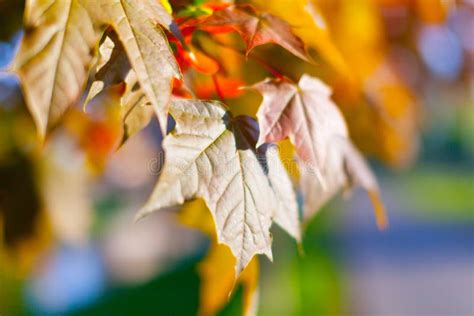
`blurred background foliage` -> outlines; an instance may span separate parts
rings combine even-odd
[[[317,0],[311,16],[298,14],[298,1],[251,1],[258,7],[295,23],[316,23],[325,30],[297,34],[309,42],[316,67],[302,63],[279,47],[268,45],[255,49],[253,54],[295,79],[305,71],[322,78],[334,88],[334,97],[346,116],[353,138],[361,149],[374,160],[391,220],[389,231],[377,232],[370,215],[368,201],[356,191],[350,201],[336,199],[308,224],[300,247],[279,229],[274,228],[274,264],[261,258],[258,315],[347,315],[415,314],[472,315],[474,244],[473,228],[474,190],[474,3],[470,1],[412,0]],[[126,314],[195,315],[199,310],[203,287],[202,260],[213,246],[213,229],[204,234],[184,226],[176,211],[161,212],[137,224],[132,224],[133,213],[142,204],[157,178],[152,165],[161,151],[159,130],[154,122],[115,153],[111,147],[116,131],[100,113],[84,114],[79,107],[69,112],[62,127],[58,128],[43,146],[38,143],[33,123],[24,105],[17,79],[5,71],[0,76],[0,315],[97,315]],[[255,93],[235,89],[243,82],[255,82],[269,75],[253,60],[247,60],[225,45],[240,42],[232,36],[211,38],[206,34],[197,32],[191,43],[224,66],[225,72],[218,78],[227,91],[232,112],[254,114],[260,99]],[[0,0],[0,67],[7,69],[21,36],[22,1]],[[219,315],[240,315],[245,308],[248,283],[241,283],[217,311]],[[196,72],[191,79],[198,96],[216,98],[211,78]],[[203,1],[171,1],[175,11],[185,8],[193,13]],[[187,216],[186,226],[196,227]],[[190,205],[195,215],[201,207]]]

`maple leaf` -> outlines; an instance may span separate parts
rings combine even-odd
[[[178,218],[182,224],[199,230],[211,237],[212,243],[207,255],[199,265],[198,270],[201,278],[199,315],[214,315],[226,305],[232,290],[238,284],[243,285],[243,307],[245,315],[255,315],[258,302],[258,287],[259,265],[258,258],[255,256],[236,280],[234,270],[235,258],[226,246],[217,244],[216,229],[212,218],[203,200],[197,199],[184,205],[178,214]],[[278,200],[278,207],[275,214],[274,221],[296,239],[300,241],[300,232],[297,203],[292,186],[279,157],[276,145],[270,145],[259,152],[266,157],[265,161],[270,182]]]
[[[334,29],[333,36],[345,57],[348,65],[353,73],[356,87],[339,86],[337,96],[346,117],[351,118],[348,122],[352,138],[361,150],[382,160],[393,167],[399,168],[408,166],[412,163],[419,149],[419,101],[416,92],[410,88],[400,75],[399,64],[388,49],[389,43],[384,35],[384,20],[380,15],[377,5],[372,2],[355,3],[351,0],[343,3],[338,10],[334,10],[332,19],[338,22]],[[427,6],[436,11],[438,0]],[[419,10],[423,11],[424,4]]]
[[[315,0],[250,0],[250,4],[254,5],[258,9],[276,16],[287,22],[291,27],[292,32],[302,40],[308,47],[316,49],[326,61],[332,65],[339,73],[345,76],[349,79],[352,79],[352,74],[341,52],[332,38],[329,26]]]
[[[25,31],[19,50],[11,68],[19,75],[21,82],[26,103],[37,126],[40,136],[44,137],[47,131],[56,125],[68,107],[76,102],[87,79],[89,69],[95,55],[95,46],[99,37],[99,33],[87,11],[78,0],[61,1],[47,0],[27,0],[25,8],[25,15],[24,19]]]
[[[240,284],[243,290],[242,297],[242,315],[249,316],[256,315],[258,303],[258,295],[259,263],[257,257],[254,257],[236,281],[233,269],[235,260],[228,248],[213,242],[205,258],[198,264],[198,271],[201,279],[200,288],[200,296],[199,315],[205,316],[212,315],[217,315],[229,301],[229,296],[236,283]]]
[[[188,200],[199,197],[204,199],[214,218],[219,243],[228,245],[236,258],[236,273],[239,274],[245,267],[255,254],[265,254],[272,259],[271,240],[269,229],[277,206],[274,192],[254,149],[258,131],[255,121],[249,117],[242,116],[233,118],[222,103],[215,101],[179,100],[171,102],[170,113],[176,122],[176,128],[162,141],[167,156],[161,175],[150,199],[137,215],[138,219],[158,209],[181,204]]]
[[[333,135],[348,136],[347,128],[341,113],[330,99],[330,88],[319,80],[304,74],[297,85],[284,80],[267,80],[253,85],[263,96],[263,101],[257,113],[260,129],[260,134],[257,146],[267,143],[276,142],[288,138],[293,144],[300,159],[311,166],[320,177],[320,169],[324,167],[326,159],[326,148]]]
[[[153,106],[163,132],[167,128],[167,110],[171,96],[172,86],[172,79],[181,75],[165,35],[158,25],[169,28],[172,23],[172,18],[162,4],[153,0],[146,0],[142,1],[134,0],[111,1],[105,0],[95,1],[91,0],[83,0],[97,21],[113,27],[123,45],[130,63],[138,78],[141,88]]]
[[[318,208],[344,184],[350,179],[366,188],[374,204],[376,213],[380,226],[384,226],[382,205],[378,197],[378,189],[375,179],[363,159],[350,142],[347,127],[340,111],[330,98],[331,91],[329,87],[319,80],[304,74],[297,85],[284,80],[268,80],[258,83],[253,87],[263,94],[263,101],[257,114],[260,127],[260,134],[257,146],[264,143],[275,142],[289,138],[295,147],[296,153],[301,161],[308,166],[302,170],[307,174],[311,174],[312,178],[302,177],[306,179],[316,179],[319,187],[313,191],[315,185],[309,186],[303,183],[302,188],[307,207],[311,205]]]
[[[293,34],[289,25],[283,20],[269,13],[258,13],[250,6],[231,6],[222,10],[215,11],[211,16],[202,23],[206,27],[210,30],[214,27],[220,27],[233,29],[241,35],[247,46],[247,55],[254,47],[270,43],[274,43],[281,46],[296,56],[304,60],[308,61],[308,57],[303,43],[298,37]]]
[[[41,136],[45,135],[60,119],[69,106],[73,105],[78,99],[86,82],[88,74],[96,53],[96,45],[101,34],[107,26],[111,26],[117,34],[124,47],[131,65],[137,74],[141,86],[145,94],[153,105],[163,129],[166,128],[167,109],[171,93],[171,82],[173,77],[179,77],[180,73],[165,36],[159,25],[166,27],[172,24],[172,18],[160,3],[152,0],[139,1],[135,0],[110,1],[74,0],[60,1],[46,0],[30,0],[26,2],[25,17],[25,34],[12,68],[20,76],[27,105],[35,121]]]

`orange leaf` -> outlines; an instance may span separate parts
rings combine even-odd
[[[300,38],[294,35],[288,23],[278,17],[268,13],[258,13],[250,6],[233,6],[216,12],[204,21],[205,28],[210,28],[210,32],[227,31],[229,28],[237,32],[241,35],[247,46],[247,54],[255,47],[269,43],[278,44],[296,56],[304,60],[309,60],[303,43]]]
[[[225,98],[235,98],[241,96],[244,92],[241,88],[247,85],[246,83],[239,79],[235,78],[228,78],[217,74],[216,79],[219,85],[220,91]],[[198,98],[205,99],[210,99],[214,96],[217,96],[217,93],[215,83],[209,78],[206,80],[200,80],[195,82],[195,91]]]

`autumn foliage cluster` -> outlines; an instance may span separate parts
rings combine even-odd
[[[246,311],[250,313],[255,307],[254,295],[258,285],[258,253],[272,259],[270,226],[275,222],[297,241],[301,240],[303,222],[309,219],[332,197],[355,186],[363,186],[372,202],[377,225],[382,229],[388,224],[376,179],[361,152],[383,160],[393,167],[407,165],[416,154],[417,124],[416,99],[386,57],[386,43],[376,1],[359,1],[257,0],[228,2],[135,0],[27,0],[25,9],[24,35],[10,70],[19,76],[25,101],[42,142],[47,142],[57,129],[65,127],[78,141],[87,154],[93,172],[99,174],[111,155],[153,120],[158,122],[163,137],[164,161],[153,193],[137,215],[137,220],[160,209],[186,205],[179,215],[182,222],[206,232],[213,241],[207,257],[200,267],[203,279],[201,307],[204,314],[213,314],[224,304],[236,278],[244,285]],[[427,19],[436,19],[443,15],[442,7],[430,9]],[[422,14],[428,12],[413,3],[412,11]]]

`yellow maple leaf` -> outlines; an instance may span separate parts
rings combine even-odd
[[[214,315],[218,312],[225,306],[236,283],[240,284],[243,288],[243,307],[244,315],[254,315],[256,311],[258,291],[258,285],[259,265],[258,258],[254,257],[236,281],[235,280],[235,259],[227,246],[213,242],[207,255],[197,268],[201,279],[200,294],[200,307],[199,314],[203,316]]]
[[[364,151],[381,159],[396,167],[407,165],[412,161],[417,150],[417,101],[414,94],[398,75],[388,57],[388,44],[381,15],[376,1],[368,0],[355,1],[342,1],[338,2],[337,10],[330,10],[328,4],[324,7],[331,25],[333,37],[354,74],[356,80],[358,93],[352,95],[347,92],[349,87],[345,86],[335,89],[336,96],[348,121],[351,136]]]

